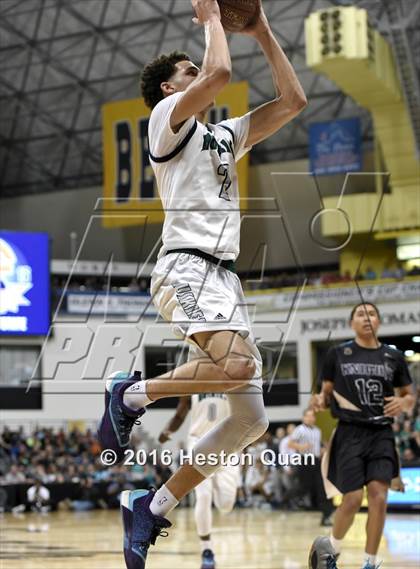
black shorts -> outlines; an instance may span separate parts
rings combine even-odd
[[[363,426],[349,423],[339,422],[331,446],[328,473],[328,479],[343,494],[360,489],[372,480],[382,481],[390,484],[393,478],[397,477],[399,473],[399,462],[394,440],[393,432],[391,426],[379,427]]]

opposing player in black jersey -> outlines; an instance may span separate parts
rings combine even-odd
[[[340,420],[332,439],[324,470],[326,475],[325,485],[328,497],[339,493],[343,494],[343,500],[336,512],[330,542],[336,556],[340,553],[342,541],[352,524],[355,516],[361,506],[364,485],[367,487],[368,507],[368,518],[366,528],[366,545],[363,569],[377,569],[377,555],[385,521],[388,490],[392,480],[399,476],[399,465],[391,425],[394,417],[412,408],[414,403],[409,372],[402,353],[378,341],[377,334],[380,323],[379,309],[373,304],[360,303],[353,308],[350,318],[350,324],[355,334],[355,339],[333,347],[329,350],[322,371],[322,392],[312,398],[312,405],[316,411],[330,406],[333,415]],[[317,562],[315,553],[312,565],[314,569],[329,567],[326,563]]]

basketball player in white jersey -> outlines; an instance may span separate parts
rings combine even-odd
[[[268,425],[262,394],[261,357],[255,343],[240,281],[233,269],[239,251],[240,229],[240,206],[236,162],[256,144],[271,136],[300,113],[307,104],[305,94],[291,65],[272,32],[260,1],[256,19],[242,32],[255,38],[265,55],[272,72],[276,95],[272,100],[241,117],[233,118],[214,125],[206,123],[206,113],[213,106],[215,98],[231,80],[232,70],[228,45],[217,0],[191,0],[196,14],[195,22],[204,27],[205,51],[201,69],[191,61],[188,55],[177,52],[157,58],[144,68],[141,84],[144,101],[152,110],[148,129],[150,158],[165,213],[161,247],[152,277],[151,289],[153,300],[161,316],[171,323],[175,334],[199,349],[200,356],[157,378],[142,381],[138,372],[130,377],[120,374],[108,381],[105,397],[105,410],[99,431],[102,446],[113,450],[119,460],[123,460],[132,427],[148,406],[159,398],[216,392],[227,393],[230,414],[197,442],[193,453],[203,455],[239,452],[263,434]],[[122,508],[125,535],[124,552],[128,569],[144,569],[148,548],[170,523],[165,517],[183,497],[216,471],[221,465],[192,463],[182,465],[158,491],[138,491],[123,495]]]
[[[195,489],[196,502],[194,510],[197,532],[200,539],[202,554],[202,562],[201,569],[215,569],[215,557],[211,540],[212,526],[212,502],[221,514],[227,514],[231,512],[235,503],[241,474],[239,465],[224,465],[212,475],[199,484]],[[159,443],[165,443],[181,427],[190,412],[190,421],[187,447],[189,451],[193,449],[198,440],[224,419],[230,415],[229,404],[225,393],[202,393],[180,398],[175,414],[159,436]]]

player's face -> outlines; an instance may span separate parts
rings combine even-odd
[[[189,85],[195,81],[200,71],[199,67],[190,61],[182,61],[175,64],[177,71],[172,76],[168,82],[173,88],[173,92],[181,92],[186,90],[189,86]],[[207,108],[203,109],[203,112],[206,112],[216,104],[213,101]]]
[[[176,72],[172,76],[169,81],[173,86],[177,90],[174,92],[178,92],[186,90],[189,85],[195,80],[201,70],[195,64],[190,61],[182,61],[175,64]]]
[[[368,304],[358,306],[354,314],[351,322],[351,326],[357,336],[367,338],[376,336],[380,323],[378,315],[374,307]]]

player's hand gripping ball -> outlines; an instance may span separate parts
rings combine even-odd
[[[250,24],[251,24],[256,16],[257,16],[260,3],[259,0],[217,0],[220,7],[222,25],[226,31],[233,32],[240,32]]]

